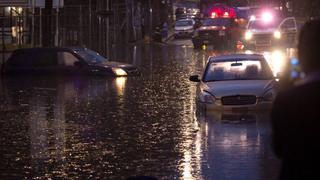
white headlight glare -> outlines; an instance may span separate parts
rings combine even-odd
[[[215,97],[210,94],[206,92],[202,92],[200,96],[200,101],[204,103],[213,104],[215,101]]]
[[[249,31],[248,30],[245,34],[245,40],[251,40],[252,38],[252,33]]]
[[[281,32],[279,31],[275,31],[274,34],[274,38],[279,39],[281,38]]]
[[[112,70],[116,76],[127,76],[127,74],[123,69],[119,68],[112,68]]]

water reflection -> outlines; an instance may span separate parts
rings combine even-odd
[[[261,179],[276,179],[279,163],[274,156],[270,147],[270,125],[269,112],[254,112],[242,114],[241,113],[223,112],[211,112],[197,116],[200,123],[201,131],[207,138],[202,145],[207,151],[203,152],[203,155],[208,161],[202,164],[202,172],[207,179],[214,177],[218,179],[250,179],[254,180]],[[241,174],[235,172],[240,170]]]
[[[115,79],[116,88],[117,90],[118,96],[123,96],[124,94],[125,87],[127,79],[126,77],[119,77]]]
[[[188,80],[189,75],[200,73],[209,55],[216,53],[211,51],[195,51],[191,48],[175,46],[171,47],[164,47],[148,45],[144,46],[137,45],[120,50],[112,56],[136,65],[141,69],[143,76],[111,79],[107,78],[63,78],[59,79],[39,78],[7,79],[1,81],[0,96],[1,103],[0,114],[0,140],[2,160],[0,166],[5,168],[1,171],[0,179],[10,178],[15,179],[94,179],[98,178],[121,179],[134,175],[148,175],[164,179],[228,179],[236,177],[242,178],[246,176],[259,177],[264,174],[256,171],[271,172],[274,160],[269,150],[268,123],[259,116],[253,122],[240,120],[236,122],[231,118],[238,118],[228,114],[221,120],[222,115],[198,117],[195,114],[195,102],[196,86]]]
[[[193,58],[193,51],[182,51],[189,54],[182,57],[174,57],[175,51],[169,48],[159,51],[159,47],[148,46],[150,47],[137,47],[133,49],[134,55],[139,56],[139,52],[144,51],[145,55],[141,60],[134,60],[141,63],[142,77],[117,78],[113,79],[93,78],[55,78],[6,79],[2,81],[0,95],[7,107],[12,106],[10,110],[1,108],[0,122],[3,126],[0,136],[0,143],[7,148],[1,148],[1,153],[4,157],[0,167],[6,167],[0,177],[11,178],[37,178],[41,179],[54,178],[78,178],[83,179],[105,177],[109,179],[122,179],[134,175],[151,175],[163,179],[180,179],[184,176],[196,179],[199,175],[200,164],[199,145],[200,138],[194,139],[196,133],[193,115],[194,108],[193,103],[195,89],[188,80],[188,75],[196,71],[200,64]],[[194,142],[198,143],[196,152]],[[125,61],[133,61],[133,58]],[[13,157],[17,161],[12,161]]]

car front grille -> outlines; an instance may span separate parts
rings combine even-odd
[[[254,39],[258,44],[263,43],[270,43],[271,39],[272,41],[273,34],[255,34],[254,37]]]
[[[228,96],[222,97],[222,105],[250,105],[255,104],[257,100],[256,96],[250,95],[238,95],[236,96]]]

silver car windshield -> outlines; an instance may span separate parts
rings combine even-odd
[[[204,82],[215,81],[239,80],[261,80],[272,79],[273,75],[271,70],[268,65],[265,61],[257,60],[232,60],[228,61],[214,62],[209,63],[204,76]]]
[[[102,56],[98,53],[94,51],[87,49],[83,49],[85,50],[80,50],[75,52],[84,59],[87,63],[92,64],[96,64],[106,62],[109,60],[106,57]]]
[[[250,21],[248,27],[248,29],[264,30],[268,29],[272,29],[277,28],[278,24],[278,22],[276,21],[269,22],[265,22],[262,20],[257,20],[253,21]]]
[[[175,26],[177,27],[192,26],[193,26],[193,22],[190,20],[187,20],[183,21],[177,21]]]

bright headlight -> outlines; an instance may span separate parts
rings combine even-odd
[[[275,77],[276,75],[276,74],[282,71],[285,64],[286,59],[286,55],[281,51],[277,50],[273,52],[272,52],[270,61],[271,65],[274,75]]]
[[[127,76],[127,74],[123,69],[119,68],[112,68],[112,70],[116,76]]]
[[[249,31],[248,30],[245,34],[245,40],[251,40],[252,38],[252,33]]]
[[[279,31],[275,31],[274,34],[274,38],[279,39],[281,38],[281,32]]]
[[[210,94],[206,92],[202,92],[202,94],[200,96],[200,101],[203,103],[213,104],[215,101],[214,95],[213,97],[211,94]]]

